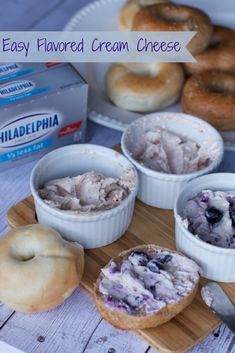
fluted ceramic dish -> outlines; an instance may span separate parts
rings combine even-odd
[[[219,133],[208,123],[198,118],[182,113],[152,113],[136,120],[128,126],[123,135],[121,142],[122,150],[125,155],[135,166],[138,171],[139,177],[139,187],[138,198],[143,202],[151,206],[167,209],[173,209],[177,197],[182,189],[186,184],[190,180],[209,173],[216,171],[222,161],[224,150],[223,142]],[[148,168],[136,160],[133,156],[139,147],[139,135],[155,127],[162,127],[169,131],[191,139],[200,146],[204,145],[211,159],[210,165],[200,170],[186,174],[168,174],[156,171]]]
[[[75,241],[79,243],[85,248],[95,248],[103,246],[113,242],[122,236],[128,228],[132,218],[138,186],[138,177],[135,169],[128,160],[122,155],[111,149],[95,145],[82,144],[78,145],[72,145],[60,148],[49,153],[37,162],[31,174],[30,183],[31,191],[34,199],[38,222],[50,226],[60,232],[63,237],[71,241]],[[129,168],[133,171],[133,188],[128,196],[115,208],[92,214],[71,214],[49,206],[41,198],[38,193],[38,189],[42,187],[47,181],[68,176],[75,176],[86,172],[93,171],[98,172],[106,176],[119,177]]]
[[[182,219],[182,211],[188,200],[193,198],[200,192],[204,190],[225,191],[235,191],[235,175],[231,173],[217,173],[213,174],[202,176],[189,182],[181,192],[176,202],[174,210],[175,219],[176,223],[175,227],[176,237],[176,245],[177,249],[192,258],[198,263],[202,270],[202,275],[209,279],[222,282],[235,282],[235,249],[223,248],[209,244],[196,237],[187,230]]]

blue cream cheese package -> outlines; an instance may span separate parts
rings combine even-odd
[[[1,116],[0,123],[0,171],[39,157],[51,150],[61,146],[80,142],[84,142],[87,111],[87,106],[88,86],[71,65],[67,64],[58,65],[48,68],[42,64],[32,64],[33,72],[1,81],[1,68],[4,65],[0,65],[0,112]],[[9,69],[6,63],[4,71],[9,73]]]

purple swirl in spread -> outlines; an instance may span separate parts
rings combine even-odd
[[[146,252],[133,251],[119,266],[113,261],[106,267],[102,269],[102,278],[99,284],[99,290],[107,306],[111,309],[118,309],[130,314],[137,315],[150,315],[162,309],[168,304],[177,302],[192,291],[199,277],[199,267],[195,262],[183,256],[176,253],[170,253],[166,251],[150,251]]]
[[[182,213],[184,225],[191,233],[203,241],[223,248],[235,248],[235,192],[229,192],[205,190],[196,195],[193,199],[187,201]]]
[[[106,177],[96,172],[89,172],[73,177],[68,177],[52,180],[48,182],[38,191],[40,196],[46,204],[53,208],[56,208],[65,211],[75,213],[94,213],[114,208],[120,204],[125,199],[126,199],[130,192],[135,187],[135,176],[132,168],[126,170],[124,174],[120,178]]]

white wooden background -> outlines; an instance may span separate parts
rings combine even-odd
[[[102,320],[97,312],[91,298],[82,289],[78,289],[62,306],[46,313],[30,315],[22,314],[13,312],[0,303],[0,339],[28,353],[40,353],[44,352],[55,353],[154,353],[155,351],[133,333],[119,331]],[[87,0],[0,0],[0,30],[61,30],[73,14],[81,7],[86,4]],[[21,168],[1,173],[0,178],[0,233],[2,237],[7,232],[6,213],[9,207],[29,195],[29,176],[34,163],[30,163]],[[190,352],[192,353],[235,353],[235,336],[222,324],[219,334],[212,334]],[[120,133],[89,123],[88,128],[87,142],[103,144],[110,147],[120,141]],[[235,172],[235,153],[228,152],[222,166],[222,170]]]

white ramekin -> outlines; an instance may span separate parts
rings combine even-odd
[[[216,173],[214,174],[206,175],[189,182],[181,192],[176,202],[174,210],[175,219],[176,223],[175,227],[176,239],[176,246],[178,250],[184,253],[196,261],[202,269],[202,275],[209,279],[222,282],[235,282],[235,249],[222,248],[207,243],[199,239],[193,235],[187,230],[181,217],[183,208],[188,200],[194,197],[203,190],[231,191],[235,189],[235,175],[231,173]]]
[[[198,118],[182,113],[153,113],[140,118],[129,125],[122,136],[121,144],[123,153],[135,166],[138,171],[139,177],[139,189],[137,197],[143,202],[151,206],[167,209],[173,209],[175,201],[180,191],[188,181],[205,174],[213,172],[217,170],[222,160],[224,151],[223,141],[219,133],[208,123]],[[155,127],[161,127],[180,135],[190,138],[200,145],[204,144],[211,155],[212,162],[204,169],[194,172],[180,175],[163,173],[152,170],[144,166],[133,158],[133,153],[138,147],[140,135]]]
[[[71,241],[75,241],[79,243],[85,248],[94,248],[103,246],[113,242],[122,236],[127,229],[131,221],[138,187],[138,176],[136,170],[128,160],[122,155],[111,149],[95,145],[81,144],[79,145],[72,145],[60,148],[51,152],[38,161],[31,174],[30,183],[31,191],[34,199],[36,211],[39,223],[50,226],[60,232],[63,237]],[[107,176],[120,177],[129,167],[134,171],[134,188],[123,202],[115,208],[94,214],[88,214],[84,215],[78,214],[69,214],[63,211],[48,206],[38,195],[38,189],[42,187],[47,181],[68,176],[73,176],[90,171],[97,171]]]

